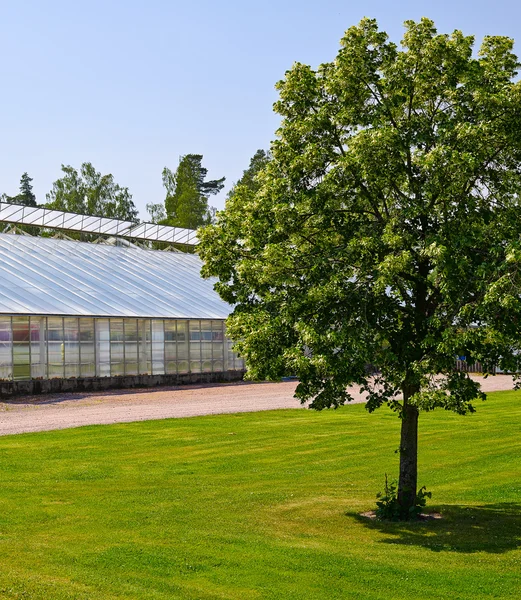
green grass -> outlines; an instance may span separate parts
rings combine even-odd
[[[41,599],[258,599],[448,599],[521,598],[521,393],[505,392],[490,394],[475,415],[465,417],[439,412],[420,416],[420,482],[434,492],[430,508],[441,511],[443,520],[412,524],[375,523],[359,517],[360,512],[374,507],[375,493],[383,487],[384,473],[396,474],[399,420],[385,408],[370,416],[360,404],[322,413],[292,410],[101,426],[0,438],[0,598]]]

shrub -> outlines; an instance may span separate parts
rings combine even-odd
[[[415,499],[414,505],[407,510],[400,505],[398,497],[398,486],[395,480],[389,482],[387,474],[385,476],[385,484],[383,492],[379,492],[376,497],[377,503],[376,518],[380,520],[398,521],[413,520],[418,519],[424,507],[426,506],[427,498],[431,499],[432,493],[427,491],[425,486],[419,489]]]

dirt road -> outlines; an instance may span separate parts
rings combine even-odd
[[[210,414],[257,411],[301,407],[299,401],[293,398],[296,382],[276,383],[242,383],[167,387],[138,390],[119,390],[107,392],[79,393],[27,397],[0,401],[0,435],[68,428],[94,424],[106,424],[157,419],[185,417]],[[479,378],[485,391],[507,390],[512,388],[511,376],[499,375],[488,379]],[[364,398],[357,389],[352,391],[355,402],[363,402]]]

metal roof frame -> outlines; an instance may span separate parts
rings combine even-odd
[[[120,237],[134,240],[158,242],[194,246],[199,243],[196,231],[190,229],[180,228],[150,223],[137,223],[115,219],[78,214],[44,208],[0,202],[0,222],[4,222],[19,225],[30,225],[59,230]]]

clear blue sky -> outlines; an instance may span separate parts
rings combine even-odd
[[[57,0],[0,0],[0,130],[1,134],[0,193],[16,194],[21,173],[27,171],[34,179],[34,190],[40,203],[60,173],[61,162],[77,167],[87,160],[104,173],[111,172],[119,184],[129,187],[143,219],[146,203],[163,201],[161,170],[166,165],[175,169],[180,154],[201,153],[211,178],[226,176],[228,185],[237,180],[257,148],[267,148],[279,121],[271,109],[276,97],[274,85],[295,60],[314,65],[334,59],[342,33],[365,16],[374,17],[395,42],[401,39],[404,19],[433,18],[440,32],[462,29],[465,34],[474,34],[478,42],[488,33],[518,38],[517,51],[521,55],[521,2],[517,0],[442,0],[437,2],[373,0],[358,2],[327,0],[271,0],[255,3],[240,1],[112,0],[81,2]],[[211,200],[219,208],[224,205],[224,192]]]

